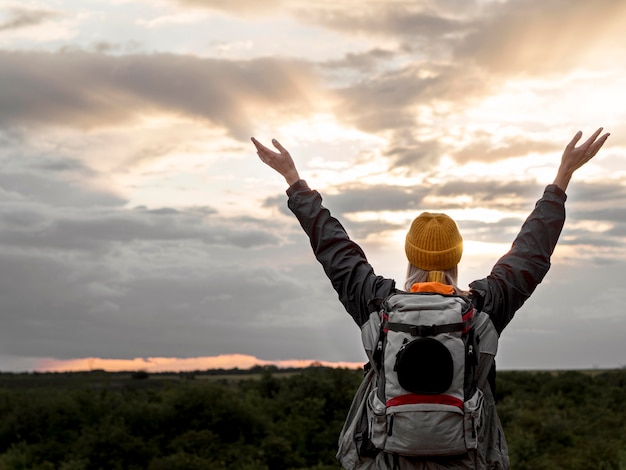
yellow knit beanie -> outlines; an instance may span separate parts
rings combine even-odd
[[[417,268],[427,271],[444,271],[455,267],[460,261],[463,250],[463,240],[453,219],[444,214],[424,212],[414,220],[406,237],[405,250],[409,262]]]

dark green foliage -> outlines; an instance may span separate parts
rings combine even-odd
[[[605,372],[573,372],[552,373],[508,372],[498,374],[498,411],[503,424],[509,445],[512,468],[518,470],[566,469],[571,470],[600,469],[611,469],[620,470],[626,468],[626,370]]]
[[[335,470],[339,467],[334,458],[338,434],[362,374],[358,371],[317,367],[286,373],[274,368],[259,367],[247,375],[224,371],[180,376],[152,374],[140,381],[132,374],[50,374],[22,375],[0,374],[0,470],[40,469],[45,470],[190,470],[203,469],[228,470]],[[626,370],[593,373],[571,372],[554,373],[502,372],[498,373],[498,409],[508,438],[513,469],[626,469]]]
[[[0,377],[0,469],[87,470],[160,470],[231,469],[254,470],[309,469],[325,470],[338,468],[334,458],[338,433],[361,375],[358,371],[312,368],[284,374],[274,369],[265,368],[252,371],[242,379],[242,375],[224,374],[230,379],[192,380],[186,375],[174,379],[165,376],[109,375],[74,377],[39,374],[29,377],[4,374]]]

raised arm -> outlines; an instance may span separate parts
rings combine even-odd
[[[547,273],[550,267],[550,259],[559,238],[565,219],[565,191],[574,172],[592,158],[602,146],[608,137],[608,133],[598,138],[603,128],[599,128],[582,146],[575,146],[582,136],[581,132],[577,133],[565,149],[554,183],[546,188],[543,196],[537,203],[534,209],[524,223],[509,252],[496,263],[488,277],[472,282],[470,286],[479,308],[489,314],[499,334],[512,319],[515,313],[531,295]]]
[[[322,197],[317,191],[310,189],[306,182],[300,179],[293,160],[287,151],[275,139],[271,142],[280,152],[273,152],[253,138],[252,140],[262,161],[274,169],[283,176],[289,185],[287,192],[289,197],[288,206],[297,218],[308,237],[315,256],[323,268],[344,307],[360,328],[368,320],[371,306],[369,301],[376,298],[383,298],[390,294],[395,287],[394,281],[375,274],[362,249],[350,239],[342,224],[322,205]]]

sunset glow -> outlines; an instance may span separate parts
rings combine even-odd
[[[66,372],[104,370],[109,372],[142,371],[154,373],[190,371],[202,371],[220,369],[249,369],[255,366],[267,366],[272,365],[281,368],[302,368],[316,365],[328,367],[356,369],[362,367],[363,363],[335,362],[308,360],[294,360],[264,361],[252,356],[234,354],[211,357],[181,358],[164,358],[160,357],[127,359],[123,360],[96,358],[85,358],[62,361],[50,359],[43,360],[36,365],[35,369],[42,372]]]

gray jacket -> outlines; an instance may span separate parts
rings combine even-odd
[[[476,310],[482,312],[476,317],[475,330],[480,338],[480,354],[478,370],[478,385],[485,395],[484,424],[478,450],[460,456],[424,459],[399,457],[381,453],[374,459],[365,459],[355,463],[354,468],[380,469],[509,469],[508,448],[496,410],[492,380],[495,373],[495,357],[500,334],[547,273],[550,266],[550,259],[565,221],[565,193],[555,185],[549,185],[522,227],[509,252],[499,259],[488,276],[470,283],[470,293]],[[368,320],[371,313],[371,300],[385,298],[396,290],[394,280],[377,276],[361,248],[349,238],[341,223],[323,206],[320,194],[309,188],[305,181],[299,180],[287,190],[289,207],[296,216],[310,240],[314,254],[323,267],[346,310],[361,328]]]

